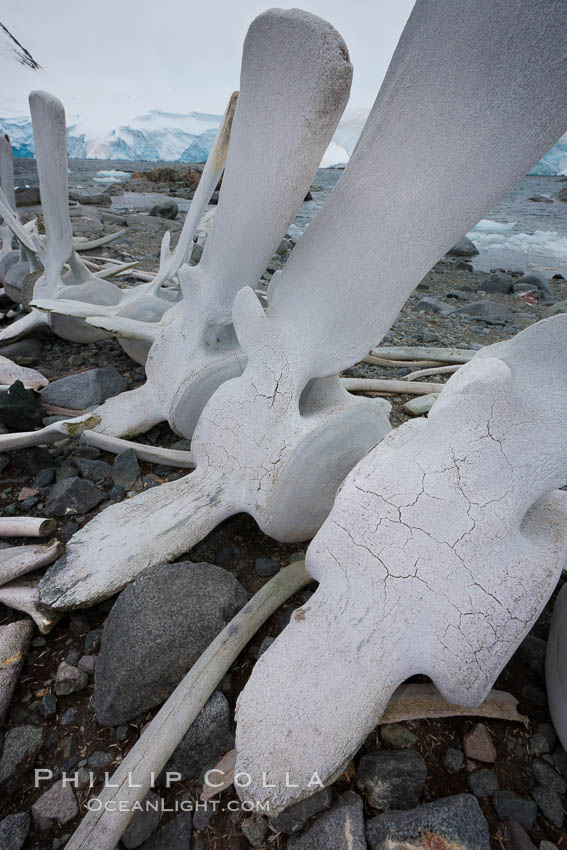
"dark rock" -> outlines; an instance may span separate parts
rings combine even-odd
[[[382,743],[387,747],[391,749],[405,749],[412,748],[418,741],[417,736],[401,724],[397,723],[385,724],[380,727],[380,735]]]
[[[393,847],[403,847],[408,850],[426,847],[432,848],[453,847],[463,850],[490,850],[490,840],[487,822],[475,798],[468,794],[461,794],[440,799],[406,812],[388,812],[372,819],[367,822],[367,837],[370,850],[388,850]]]
[[[42,352],[43,346],[41,340],[32,337],[28,337],[5,345],[0,346],[0,355],[12,360],[18,361],[21,358],[39,358]]]
[[[552,825],[559,829],[563,826],[564,814],[563,806],[560,795],[552,788],[539,785],[532,792],[532,796],[543,815]]]
[[[501,820],[510,819],[519,823],[528,829],[530,829],[534,826],[537,814],[537,807],[535,802],[521,797],[509,790],[499,790],[493,795],[492,800],[496,813]]]
[[[214,812],[213,804],[205,802],[198,801],[193,810],[193,828],[198,831],[204,831],[212,819]]]
[[[191,812],[183,812],[170,821],[149,838],[140,846],[140,850],[188,850],[191,844],[192,828],[192,819]]]
[[[87,674],[76,667],[68,664],[63,660],[58,667],[54,686],[54,690],[57,695],[66,695],[77,692],[81,690],[88,685],[89,680]]]
[[[65,710],[61,717],[59,722],[61,726],[67,726],[77,724],[79,716],[76,708],[71,707]]]
[[[96,770],[100,770],[109,766],[112,762],[112,754],[101,751],[96,751],[88,757],[87,763],[89,767]]]
[[[567,778],[567,754],[563,748],[559,744],[554,750],[552,756],[553,762],[556,768],[566,780]]]
[[[55,476],[55,468],[47,468],[40,471],[36,476],[33,483],[34,487],[38,489],[49,486],[53,483]]]
[[[84,649],[85,653],[89,654],[94,652],[98,652],[99,648],[100,648],[103,631],[102,629],[93,629],[88,632],[85,637],[84,642]]]
[[[357,788],[363,792],[369,804],[376,809],[408,809],[417,805],[427,777],[427,768],[423,757],[412,749],[399,751],[379,751],[362,756],[356,776]]]
[[[105,497],[105,493],[89,481],[78,477],[70,477],[56,484],[52,489],[47,500],[45,511],[48,515],[59,516],[67,516],[73,514],[84,514],[96,507]]]
[[[110,613],[104,629],[101,651],[97,662],[94,699],[97,718],[103,725],[120,725],[165,700],[205,649],[248,599],[247,593],[230,573],[212,564],[181,562],[157,566],[140,574],[119,596]]]
[[[56,478],[57,482],[59,482],[69,478],[75,478],[78,474],[78,470],[72,460],[68,459],[62,462],[60,466],[57,467],[56,472]]]
[[[478,255],[478,251],[474,244],[468,237],[464,236],[454,247],[447,252],[447,256],[468,257]]]
[[[457,308],[453,311],[452,315],[464,314],[469,315],[474,319],[483,321],[490,325],[503,324],[512,320],[513,315],[509,309],[503,305],[487,300],[472,302]]]
[[[120,840],[123,845],[129,850],[140,847],[145,842],[154,834],[158,827],[161,815],[161,798],[151,790],[142,802],[142,809],[135,812]]]
[[[534,759],[532,763],[532,771],[537,781],[542,785],[552,788],[560,794],[564,794],[567,789],[567,783],[552,766],[541,759]]]
[[[78,813],[78,808],[72,787],[68,784],[64,785],[62,779],[53,785],[36,800],[31,810],[34,823],[40,831],[45,831],[55,827],[64,825],[74,819]]]
[[[333,808],[326,812],[301,836],[294,836],[289,839],[287,844],[288,850],[345,850],[366,850],[367,846],[365,836],[363,813],[363,802],[359,795],[351,791],[347,791],[339,797]]]
[[[122,488],[125,491],[132,489],[140,475],[140,470],[138,460],[134,449],[127,449],[118,454],[115,458],[112,468],[112,477],[115,485]]]
[[[497,776],[492,770],[486,769],[481,769],[473,773],[468,776],[468,783],[470,791],[477,797],[482,799],[494,795],[499,789],[499,784]]]
[[[203,768],[214,764],[228,751],[234,747],[234,736],[230,726],[230,709],[226,697],[216,690],[209,699],[175,750],[165,767],[165,772],[179,772],[183,780],[195,778]]]
[[[94,677],[96,665],[97,656],[91,655],[83,655],[77,663],[77,667],[88,675]]]
[[[174,220],[178,214],[178,206],[173,200],[165,200],[157,202],[151,209],[150,212],[150,216],[155,216],[170,220]]]
[[[280,565],[271,558],[261,557],[256,559],[255,564],[255,569],[257,574],[262,577],[271,577],[277,574],[280,569]]]
[[[261,815],[254,815],[244,818],[241,824],[241,829],[249,844],[253,847],[260,847],[264,842],[268,829],[267,819]]]
[[[9,728],[5,735],[0,764],[0,784],[10,779],[25,766],[32,766],[41,748],[43,739],[43,733],[41,728],[31,725],[23,725]]]
[[[230,544],[221,544],[217,549],[215,555],[215,563],[220,566],[224,566],[232,562],[238,554],[238,550]]]
[[[0,422],[14,431],[23,431],[32,430],[42,423],[43,414],[38,397],[35,391],[24,387],[22,382],[18,380],[13,383],[6,392],[0,393]]]
[[[289,807],[279,814],[271,818],[271,824],[276,831],[289,835],[300,831],[311,817],[331,807],[333,796],[332,788],[328,787],[318,791],[309,797],[296,803]]]
[[[54,381],[41,391],[41,398],[44,403],[71,409],[84,410],[101,404],[108,399],[127,389],[126,383],[114,366],[105,366],[105,367],[93,369],[67,376]]]
[[[39,447],[29,447],[31,448],[20,449],[12,454],[12,462],[18,467],[26,469],[30,473],[35,475],[41,470],[48,468],[52,468],[54,464],[53,456],[46,449]]]
[[[21,812],[9,815],[0,822],[0,846],[1,850],[21,850],[27,837],[30,826],[30,816],[28,812]]]
[[[112,199],[110,194],[106,192],[102,193],[95,193],[88,195],[77,195],[75,199],[80,203],[84,205],[105,206],[110,206],[112,203]]]
[[[449,748],[445,755],[443,764],[446,770],[453,774],[458,773],[462,768],[464,764],[464,755],[462,751],[455,748]]]
[[[494,763],[496,760],[496,750],[486,726],[482,723],[478,723],[463,736],[463,746],[465,755],[471,759],[487,763]]]
[[[529,751],[532,756],[538,757],[550,752],[550,745],[546,736],[540,732],[538,732],[530,737],[528,744]]]
[[[34,206],[41,203],[39,187],[19,187],[15,189],[16,207],[29,206]]]
[[[504,839],[502,847],[506,850],[537,850],[537,849],[522,825],[514,820],[508,820],[504,823],[503,838]],[[540,850],[544,849],[540,845]]]
[[[545,662],[547,646],[546,641],[532,635],[528,635],[519,647],[518,652],[523,662],[528,666],[529,672],[536,674],[543,678],[545,673]]]
[[[548,704],[546,691],[530,683],[528,683],[522,687],[521,695],[526,700],[539,707],[547,709]]]
[[[546,318],[565,313],[567,312],[567,300],[563,300],[554,304],[545,310],[544,317]]]
[[[557,737],[554,727],[549,723],[541,723],[537,725],[536,734],[538,736],[543,736],[547,742],[548,748],[548,752],[552,750],[555,745]]]
[[[70,630],[72,634],[78,637],[86,634],[91,628],[91,624],[86,614],[75,614],[70,621]]]
[[[103,481],[111,478],[112,468],[109,464],[99,460],[94,460],[84,457],[76,456],[73,460],[82,477],[94,481]]]
[[[510,275],[500,272],[494,272],[479,284],[478,289],[491,293],[509,294],[513,291],[514,281]]]
[[[41,714],[45,719],[49,719],[55,717],[57,713],[57,699],[55,695],[50,693],[44,695],[41,701],[40,708]]]

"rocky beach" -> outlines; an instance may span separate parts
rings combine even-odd
[[[153,793],[163,800],[163,812],[136,815],[122,840],[123,847],[151,850],[242,850],[251,846],[301,850],[380,850],[394,846],[409,847],[418,823],[435,832],[450,822],[452,845],[431,843],[431,850],[452,846],[469,850],[552,850],[565,846],[564,806],[567,789],[567,757],[551,724],[546,695],[544,663],[551,611],[562,581],[537,622],[494,686],[516,698],[520,717],[514,720],[469,716],[417,719],[379,725],[333,784],[278,816],[231,807],[238,798],[232,785],[213,801],[184,812],[182,804],[199,801],[204,774],[234,747],[234,708],[256,661],[314,591],[314,584],[298,593],[263,626],[232,666],[167,764],[180,777],[169,789],[159,778]],[[25,659],[6,714],[0,760],[0,850],[54,850],[64,846],[85,812],[88,800],[139,739],[159,707],[214,637],[268,580],[303,555],[308,544],[281,544],[261,532],[249,515],[241,514],[226,520],[181,558],[142,574],[120,594],[90,608],[64,615],[45,637],[36,630],[23,639]],[[559,178],[537,177],[527,179],[423,278],[387,335],[376,345],[438,347],[471,351],[511,337],[544,317],[567,311],[567,204],[557,197],[566,184]],[[118,240],[83,254],[83,259],[135,262],[137,271],[157,272],[162,236],[168,229],[175,245],[202,170],[199,166],[70,160],[70,209],[74,235],[92,240],[123,229]],[[0,513],[6,517],[53,517],[62,544],[106,507],[187,474],[185,469],[139,460],[131,449],[114,456],[78,439],[0,454]],[[76,346],[47,331],[0,347],[0,354],[43,374],[50,384],[19,407],[0,398],[0,432],[27,430],[79,410],[88,410],[122,391],[142,386],[145,373],[112,338]],[[261,293],[289,258],[298,239],[328,197],[341,171],[319,170],[307,199],[258,284]],[[41,214],[33,160],[16,160],[17,195],[23,222]],[[415,368],[362,361],[343,374],[355,378],[403,378]],[[137,438],[141,443],[178,449],[190,447],[164,423]],[[417,395],[387,393],[393,427],[411,418]],[[5,295],[0,300],[4,328],[20,313]],[[19,613],[0,603],[0,627],[18,623]],[[198,261],[208,230],[201,230],[192,262]],[[46,770],[44,784],[34,783],[34,770]],[[426,381],[442,385],[449,375],[428,376]],[[77,776],[74,785],[54,780],[71,773]],[[6,538],[1,546],[18,546],[23,540]],[[0,664],[0,704],[5,683]],[[510,265],[493,262],[509,256]]]

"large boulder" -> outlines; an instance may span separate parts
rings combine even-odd
[[[513,290],[514,284],[514,279],[509,275],[503,272],[496,271],[489,275],[477,288],[490,293],[510,294]]]
[[[150,216],[157,216],[165,219],[172,220],[176,218],[178,213],[178,206],[174,201],[167,199],[169,200],[164,200],[157,203],[150,209]]]
[[[41,393],[42,402],[52,405],[77,410],[85,410],[101,404],[109,398],[123,392],[127,387],[126,383],[114,366],[107,366],[77,373],[51,382]]]
[[[205,563],[180,562],[160,565],[141,573],[120,595],[109,616],[103,632],[101,650],[96,667],[94,700],[97,717],[102,724],[112,726],[123,724],[165,700],[215,637],[247,601],[248,594],[231,573],[217,566]]]
[[[473,242],[465,235],[456,245],[447,252],[447,256],[466,257],[471,257],[477,255],[479,252]]]
[[[513,315],[509,308],[503,305],[487,300],[469,303],[455,309],[452,314],[454,316],[461,314],[469,315],[473,319],[483,321],[488,324],[494,325],[503,324],[512,320]]]

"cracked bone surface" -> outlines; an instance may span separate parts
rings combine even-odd
[[[0,186],[6,200],[7,207],[6,214],[2,217],[0,227],[0,281],[4,282],[7,273],[13,265],[18,263],[20,257],[19,252],[12,247],[12,231],[6,219],[11,218],[10,212],[15,215],[16,210],[12,150],[10,141],[7,136],[0,136]]]
[[[175,319],[174,302],[160,296],[162,285],[175,276],[182,264],[190,261],[193,245],[193,239],[202,216],[223,172],[227,154],[233,117],[238,95],[236,91],[231,97],[211,150],[174,251],[169,250],[171,231],[165,231],[162,243],[159,272],[150,281],[120,292],[120,301],[105,307],[88,301],[70,300],[61,297],[50,299],[34,299],[31,305],[52,314],[72,316],[86,319],[92,317],[111,319],[115,318],[132,320],[137,324],[132,326],[138,329],[138,336],[129,337],[118,334],[118,341],[127,353],[138,363],[145,364],[150,348],[161,327]],[[148,322],[153,326],[148,333],[144,327],[138,327]],[[107,325],[112,326],[112,320]]]
[[[567,433],[563,426],[567,394],[563,355],[567,341],[567,316],[541,321],[510,340],[487,347],[451,378],[427,420],[408,421],[383,439],[347,477],[339,491],[331,513],[307,551],[306,567],[320,587],[257,663],[237,705],[237,769],[253,777],[243,795],[271,804],[276,811],[313,792],[307,782],[316,771],[325,785],[333,781],[379,721],[392,693],[403,681],[416,674],[428,675],[446,700],[470,708],[482,703],[503,667],[537,619],[554,588],[567,558],[567,492],[556,489],[567,482]],[[285,787],[286,771],[299,788]],[[534,443],[534,423],[541,437]]]
[[[245,357],[235,337],[231,315],[235,293],[245,285],[255,286],[301,205],[348,99],[353,70],[342,37],[326,22],[303,11],[271,9],[254,20],[244,42],[240,88],[232,125],[224,176],[214,222],[199,265],[179,268],[179,278],[184,297],[171,311],[175,318],[160,328],[120,317],[98,320],[100,328],[134,328],[134,340],[140,332],[156,337],[146,361],[147,382],[141,387],[108,400],[97,410],[102,420],[96,430],[118,437],[134,436],[165,420],[179,436],[190,438],[203,407],[220,384],[244,371]]]
[[[266,315],[251,289],[243,289],[234,300],[234,326],[248,360],[244,374],[221,385],[204,408],[191,443],[196,472],[105,510],[72,538],[63,557],[46,572],[40,591],[45,602],[61,608],[79,607],[114,593],[143,569],[189,550],[223,519],[237,511],[248,511],[266,533],[282,541],[302,541],[314,534],[331,508],[337,486],[352,467],[388,429],[384,402],[349,397],[334,374],[360,360],[390,327],[407,296],[437,260],[508,192],[564,131],[567,91],[560,33],[553,28],[553,50],[548,50],[548,20],[564,19],[567,13],[560,0],[548,0],[535,12],[525,0],[512,28],[507,11],[482,0],[482,13],[441,0],[431,4],[420,0],[410,18],[368,121],[350,161],[328,201],[295,248],[270,296]],[[221,203],[200,265],[188,270],[195,281],[221,235]],[[151,401],[141,389],[128,395],[139,408],[135,418],[149,415]],[[243,84],[235,118],[224,184],[225,191],[244,89]],[[533,45],[541,45],[542,62],[528,62]],[[535,117],[531,133],[522,132],[526,113]],[[290,40],[275,36],[276,47]],[[171,351],[178,365],[180,346]],[[162,338],[173,332],[170,324]]]
[[[567,592],[564,584],[555,602],[547,644],[545,672],[546,686],[550,712],[554,727],[563,747],[567,748],[567,664],[566,660],[567,640]]]

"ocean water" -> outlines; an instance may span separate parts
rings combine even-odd
[[[556,200],[559,190],[567,185],[556,177],[535,176],[524,179],[480,222],[468,234],[480,252],[472,261],[475,267],[484,270],[498,268],[537,271],[549,277],[558,272],[567,277],[567,204]],[[148,170],[167,163],[96,160],[69,160],[69,183],[71,189],[86,192],[99,192],[104,190],[105,182],[117,182],[135,171]],[[326,200],[342,174],[341,170],[319,169],[314,180],[313,200],[303,204],[290,228],[291,235],[298,239]],[[38,181],[35,161],[31,159],[16,159],[15,164],[16,185],[37,185]],[[145,209],[155,202],[156,196],[128,194],[113,197],[113,208]],[[543,195],[554,199],[552,203],[533,202],[528,199],[535,195]],[[185,211],[190,203],[176,198],[179,208]]]

